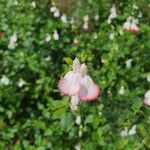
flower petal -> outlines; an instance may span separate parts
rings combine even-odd
[[[139,29],[136,24],[132,23],[131,26],[131,30],[130,28],[131,32],[136,33],[140,30]]]
[[[98,96],[100,91],[98,86],[97,85],[93,83],[92,78],[91,80],[90,76],[86,76],[81,80],[80,84],[79,97],[81,100],[82,101],[88,101],[95,100]]]
[[[78,81],[80,79],[80,75],[79,73],[75,73],[72,71],[71,71],[67,73],[64,78],[60,80],[58,84],[58,88],[59,88],[61,92],[67,95],[72,96],[78,93],[80,87]]]
[[[150,106],[150,99],[146,98],[144,100],[144,104]]]
[[[130,28],[130,24],[131,26],[130,22],[125,22],[123,26],[123,27],[125,30],[129,30]]]
[[[74,94],[71,98],[71,105],[76,106],[77,106],[79,102],[79,98],[77,93],[75,96]]]

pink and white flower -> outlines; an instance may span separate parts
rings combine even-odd
[[[144,96],[145,97],[144,100],[144,104],[150,106],[150,90],[146,92]]]
[[[58,87],[62,93],[67,94],[65,95],[71,96],[76,95],[79,91],[80,88],[79,81],[81,78],[81,76],[79,72],[80,66],[80,64],[77,58],[73,61],[73,70],[68,72],[59,82]]]
[[[127,31],[129,31],[135,33],[139,32],[139,27],[136,25],[138,24],[138,20],[136,19],[132,19],[132,22],[130,21],[131,19],[127,19],[127,20],[123,25],[123,29]]]
[[[58,86],[59,89],[62,93],[71,97],[71,102],[70,106],[73,111],[75,111],[77,108],[78,103],[81,101],[91,101],[95,100],[98,96],[100,91],[98,85],[94,84],[94,83],[90,76],[88,75],[87,74],[87,68],[85,64],[80,65],[80,63],[78,59],[76,57],[75,60],[73,62],[73,70],[68,72],[63,78],[59,81]]]
[[[98,97],[99,93],[99,87],[95,84],[94,83],[92,79],[88,74],[87,76],[87,68],[85,64],[82,64],[80,70],[81,75],[82,77],[80,81],[80,89],[78,95],[79,93],[79,97],[81,101],[90,101],[94,100]]]
[[[139,32],[139,28],[138,28],[137,24],[133,23],[131,25],[130,31],[134,33],[135,33]]]

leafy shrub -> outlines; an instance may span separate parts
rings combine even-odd
[[[150,149],[150,131],[149,127],[150,123],[150,108],[143,105],[143,101],[144,93],[150,88],[150,84],[146,80],[149,71],[150,61],[150,46],[149,7],[148,0],[143,1],[141,0],[124,1],[96,0],[66,1],[60,0],[54,1],[58,11],[55,15],[50,10],[54,2],[47,0],[41,0],[33,2],[24,0],[1,0],[0,5],[0,72],[1,76],[0,89],[0,149],[12,149],[16,150],[25,149],[29,150],[62,149],[77,149],[80,147],[84,150],[94,150],[98,149],[111,150],[137,150]],[[97,101],[81,103],[77,112],[71,112],[69,105],[69,98],[61,95],[57,88],[57,83],[60,77],[64,75],[70,68],[71,62],[76,56],[88,65],[89,73],[100,87],[101,93]],[[123,25],[129,16],[139,19],[139,33],[133,33],[123,30]],[[114,4],[118,16],[113,18],[109,24],[107,20],[110,14],[110,10]],[[75,120],[77,115],[81,115],[81,125],[76,125]],[[126,67],[126,61],[132,58],[131,67]],[[88,16],[89,16],[88,24],[83,27],[83,25]],[[62,20],[60,19],[64,13],[67,17],[67,22],[65,22],[64,15]]]

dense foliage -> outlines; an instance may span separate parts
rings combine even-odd
[[[19,150],[23,149],[28,150],[45,150],[49,149],[56,150],[78,149],[87,150],[144,150],[150,148],[150,107],[143,105],[144,93],[150,89],[150,82],[147,76],[150,70],[150,6],[147,0],[128,0],[124,1],[98,0],[82,0],[78,1],[72,0],[57,0],[54,4],[49,0],[39,0],[35,1],[19,0],[1,0],[0,3],[0,150],[8,149]],[[97,101],[87,102],[80,103],[79,108],[77,112],[71,112],[69,105],[69,97],[61,95],[57,87],[57,82],[70,68],[72,61],[75,57],[79,58],[81,62],[85,62],[88,67],[90,76],[94,79],[94,82],[100,86],[101,92]],[[123,30],[123,25],[129,16],[139,20],[139,32],[135,33]],[[110,14],[110,10],[114,5],[117,15],[113,17],[108,21]],[[81,116],[81,125],[75,124],[76,116]],[[51,5],[56,5],[57,10]]]

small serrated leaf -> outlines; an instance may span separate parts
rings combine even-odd
[[[68,65],[72,65],[73,61],[70,57],[65,57],[64,60]]]
[[[64,131],[68,132],[74,124],[75,122],[75,118],[73,114],[69,112],[66,112],[62,118],[61,121],[61,123],[60,123]]]

